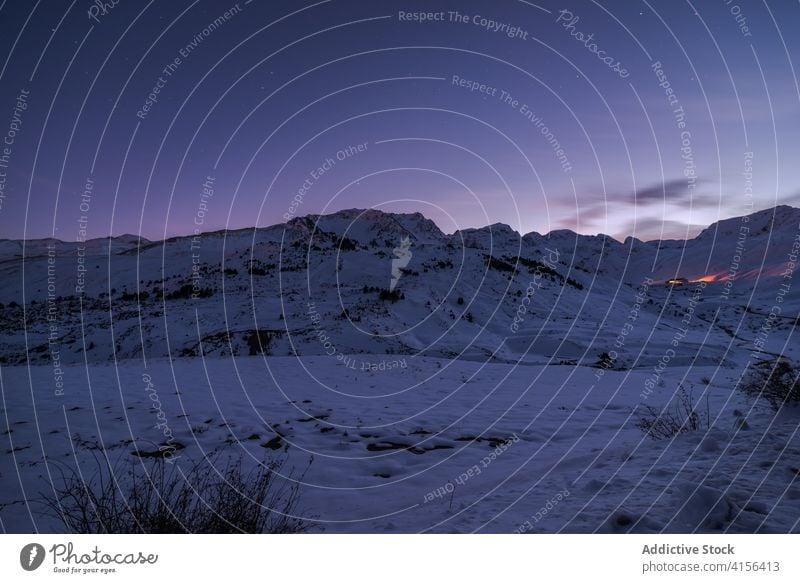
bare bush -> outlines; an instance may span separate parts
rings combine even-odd
[[[698,413],[691,390],[687,391],[681,384],[670,402],[661,409],[650,406],[644,406],[645,412],[636,423],[637,427],[650,437],[657,440],[664,439],[671,439],[678,435],[699,430],[703,428],[709,428],[710,422],[708,401],[706,398],[706,409],[704,418]]]
[[[119,460],[113,465],[103,453],[93,452],[96,469],[91,477],[86,478],[75,468],[62,468],[60,474],[61,484],[54,485],[53,493],[42,495],[45,513],[58,519],[70,533],[87,534],[114,533],[130,534],[205,533],[292,533],[306,531],[309,523],[297,515],[299,480],[283,479],[277,476],[284,462],[265,460],[252,469],[244,469],[241,458],[225,458],[218,453],[185,468],[158,458],[141,461]]]
[[[764,398],[776,411],[787,405],[800,403],[800,384],[797,380],[800,376],[800,370],[792,362],[785,358],[778,358],[773,360],[761,362],[753,366],[748,374],[739,385],[742,392],[753,399]]]

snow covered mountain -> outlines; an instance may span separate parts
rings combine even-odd
[[[421,214],[390,214],[375,210],[346,210],[323,216],[311,215],[270,227],[217,232],[153,242],[133,236],[97,239],[81,244],[54,240],[0,241],[0,304],[0,360],[8,365],[57,359],[65,363],[98,362],[136,358],[243,355],[313,355],[396,354],[530,363],[561,362],[593,363],[616,346],[617,366],[650,366],[672,344],[676,331],[685,328],[677,358],[685,362],[719,362],[734,350],[750,351],[798,251],[800,209],[782,206],[713,224],[693,239],[643,242],[629,237],[623,244],[606,235],[587,236],[564,230],[522,235],[501,224],[446,234]],[[780,313],[764,351],[781,345],[798,317],[797,288],[784,291]],[[411,256],[400,268],[395,252],[404,242]],[[684,277],[690,282],[682,286],[664,285],[667,278]],[[621,351],[619,337],[624,327],[628,349]],[[393,269],[398,285],[390,291]]]
[[[185,460],[199,461],[211,451],[246,452],[247,459],[285,457],[290,467],[308,467],[299,495],[316,531],[339,532],[797,532],[800,506],[797,410],[773,411],[736,390],[745,368],[778,353],[797,361],[794,334],[800,302],[793,278],[799,245],[800,209],[781,207],[714,224],[693,240],[643,242],[559,231],[521,236],[503,224],[445,234],[422,215],[353,210],[294,219],[283,225],[150,241],[131,236],[72,243],[53,241],[0,241],[0,391],[3,395],[5,456],[0,457],[0,524],[9,532],[54,531],[59,523],[38,515],[35,495],[52,476],[49,465],[60,459],[91,475],[100,449],[116,460],[155,458],[165,446]],[[696,429],[653,441],[641,428],[649,413],[676,410],[685,394],[703,418]],[[685,284],[665,284],[668,278],[685,278]]]

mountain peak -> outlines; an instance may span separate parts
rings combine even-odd
[[[376,209],[353,209],[344,209],[328,214],[309,215],[292,218],[286,223],[287,227],[308,231],[314,229],[366,243],[375,240],[394,240],[400,238],[409,237],[417,243],[442,241],[445,236],[435,223],[419,212],[409,213],[391,213]]]
[[[800,222],[800,209],[787,205],[778,205],[778,206],[754,212],[750,214],[716,221],[701,231],[695,238],[700,239],[738,232],[741,227],[747,227],[749,236],[759,232],[763,233],[793,223],[797,226]]]

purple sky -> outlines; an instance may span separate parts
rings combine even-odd
[[[522,232],[570,228],[583,233],[644,238],[685,237],[716,220],[782,204],[798,204],[800,103],[796,73],[800,7],[793,3],[602,2],[535,3],[512,0],[472,2],[222,2],[218,1],[122,2],[105,12],[85,0],[72,3],[3,2],[0,6],[0,40],[6,57],[0,76],[0,238],[77,237],[82,214],[89,237],[138,232],[148,238],[283,222],[283,217],[358,207],[426,214],[447,232],[501,221]],[[430,12],[433,19],[419,23],[410,14]]]

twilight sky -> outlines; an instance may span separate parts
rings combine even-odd
[[[0,0],[0,238],[76,238],[138,233],[149,239],[220,229],[271,225],[293,215],[372,207],[395,212],[423,212],[447,232],[503,221],[521,232],[571,228],[582,233],[653,238],[686,238],[715,220],[800,200],[800,93],[795,69],[800,55],[800,6],[793,2],[644,0],[640,1],[352,1],[190,0],[112,1]]]

